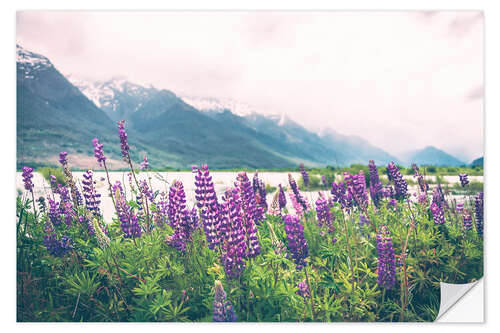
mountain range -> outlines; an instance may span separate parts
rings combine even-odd
[[[455,158],[433,147],[432,151],[426,148],[419,155],[416,151],[401,160],[357,136],[344,135],[332,129],[326,129],[319,133],[308,130],[285,115],[264,115],[248,104],[234,100],[199,97],[182,94],[177,95],[172,91],[130,82],[123,77],[115,77],[106,81],[94,81],[60,73],[47,57],[28,51],[17,44],[17,166],[56,164],[59,151],[69,151],[73,167],[85,168],[94,167],[92,139],[97,136],[104,147],[111,168],[127,167],[120,158],[120,148],[116,125],[117,120],[125,119],[133,159],[137,164],[146,153],[152,167],[159,168],[165,167],[184,168],[196,164],[206,163],[213,168],[283,168],[294,167],[302,162],[308,166],[343,166],[355,163],[366,164],[372,158],[378,164],[385,164],[391,161],[406,163],[407,159],[422,161],[426,164],[464,164]]]

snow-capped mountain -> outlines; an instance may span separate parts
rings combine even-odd
[[[53,66],[49,59],[41,55],[32,52],[25,49],[19,45],[16,45],[16,58],[17,68],[23,72],[25,79],[33,79],[36,72],[47,69],[48,68],[52,68]]]
[[[210,111],[223,112],[224,110],[228,110],[237,115],[243,117],[248,116],[255,113],[260,114],[269,112],[263,112],[262,108],[259,108],[244,102],[228,98],[218,98],[206,97],[194,96],[187,94],[180,94],[179,97],[186,103],[192,106],[201,111]]]
[[[143,85],[130,82],[124,77],[114,77],[105,81],[97,81],[73,75],[66,75],[67,79],[98,107],[104,111],[114,120],[127,118],[136,111],[147,101],[159,91],[151,85]]]

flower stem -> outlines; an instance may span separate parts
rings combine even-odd
[[[309,276],[307,270],[308,272],[308,268],[307,265],[304,269],[306,277],[306,281],[310,292],[310,298],[311,312],[313,321],[316,321],[315,317],[314,306],[314,301],[313,299],[314,295],[313,290],[311,287]]]

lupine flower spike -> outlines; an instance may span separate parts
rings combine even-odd
[[[121,120],[117,122],[118,126],[118,131],[120,139],[121,150],[122,158],[127,162],[129,162],[129,151],[130,147],[129,147],[127,138],[127,134],[124,127],[125,120]]]
[[[273,196],[273,199],[268,212],[269,212],[269,214],[276,216],[281,216],[281,209],[279,201],[280,192],[278,189]]]
[[[207,165],[203,165],[199,167],[193,165],[192,169],[195,174],[195,196],[198,208],[201,209],[201,220],[208,244],[209,248],[213,250],[217,247],[220,242],[218,235],[219,234],[218,229],[221,217],[219,210],[219,205],[215,191],[213,182]]]
[[[239,172],[237,178],[237,180],[235,184],[238,189],[241,200],[242,209],[241,212],[243,220],[243,224],[245,231],[247,246],[247,257],[254,258],[260,254],[260,246],[257,235],[257,224],[261,222],[258,220],[259,214],[256,205],[256,201],[252,186],[245,172]]]
[[[215,282],[215,294],[213,306],[213,318],[212,316],[214,322],[233,322],[237,321],[237,316],[233,309],[231,302],[227,298],[226,292],[225,292],[221,282],[217,279]]]
[[[479,235],[483,235],[484,214],[484,196],[483,192],[481,192],[476,195],[475,200],[475,207],[476,225],[476,229]]]
[[[279,201],[280,209],[282,209],[286,208],[287,203],[286,196],[283,189],[281,184],[279,184]]]
[[[288,215],[284,218],[285,230],[287,237],[287,242],[288,248],[291,253],[296,265],[297,270],[301,270],[305,267],[306,263],[305,259],[308,257],[308,247],[307,242],[304,236],[304,226],[300,223],[300,219],[296,216],[292,215]]]
[[[145,170],[144,171],[149,169],[149,164],[148,159],[146,154],[144,157],[144,159],[142,163],[141,161],[140,168],[141,170]]]
[[[228,224],[229,230],[225,233],[224,252],[222,255],[222,262],[228,279],[237,279],[245,266],[244,260],[246,253],[245,231],[241,215],[241,202],[239,192],[237,188],[228,188],[223,198],[224,202],[222,205]]]
[[[383,192],[383,185],[380,180],[377,167],[372,159],[371,161],[370,159],[369,164],[369,165],[370,187],[369,185],[370,192],[370,196],[372,200],[376,207],[379,207],[380,203],[380,200],[384,197]]]
[[[460,182],[462,187],[465,187],[469,185],[468,175],[466,174],[459,174],[459,176]]]
[[[395,256],[392,243],[392,239],[389,234],[389,231],[386,226],[382,226],[379,230],[379,232],[377,235],[377,243],[378,265],[378,285],[386,289],[391,289],[394,285],[396,281],[395,260]]]
[[[440,225],[444,224],[445,223],[444,214],[442,210],[437,204],[438,203],[433,202],[430,207],[430,209],[432,213],[433,219],[435,224]]]
[[[394,162],[390,162],[387,167],[387,171],[390,177],[389,178],[393,181],[395,190],[395,195],[396,199],[405,199],[407,194],[407,190],[408,186],[406,181],[404,180],[403,176]]]
[[[101,167],[106,160],[106,157],[104,156],[103,149],[103,144],[99,144],[99,142],[97,138],[95,138],[92,140],[94,147],[94,155],[98,163]]]
[[[309,175],[305,168],[303,163],[301,163],[300,166],[300,172],[302,176],[303,181],[306,188],[310,187],[309,186],[309,182],[310,180]]]

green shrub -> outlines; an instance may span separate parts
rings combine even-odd
[[[44,167],[42,168],[37,169],[38,172],[42,174],[45,179],[50,183],[50,176],[53,175],[56,177],[57,183],[66,186],[66,183],[63,171],[61,169],[57,168]]]
[[[437,170],[435,166],[427,166],[425,169],[426,172],[429,173],[433,174],[436,173]]]

